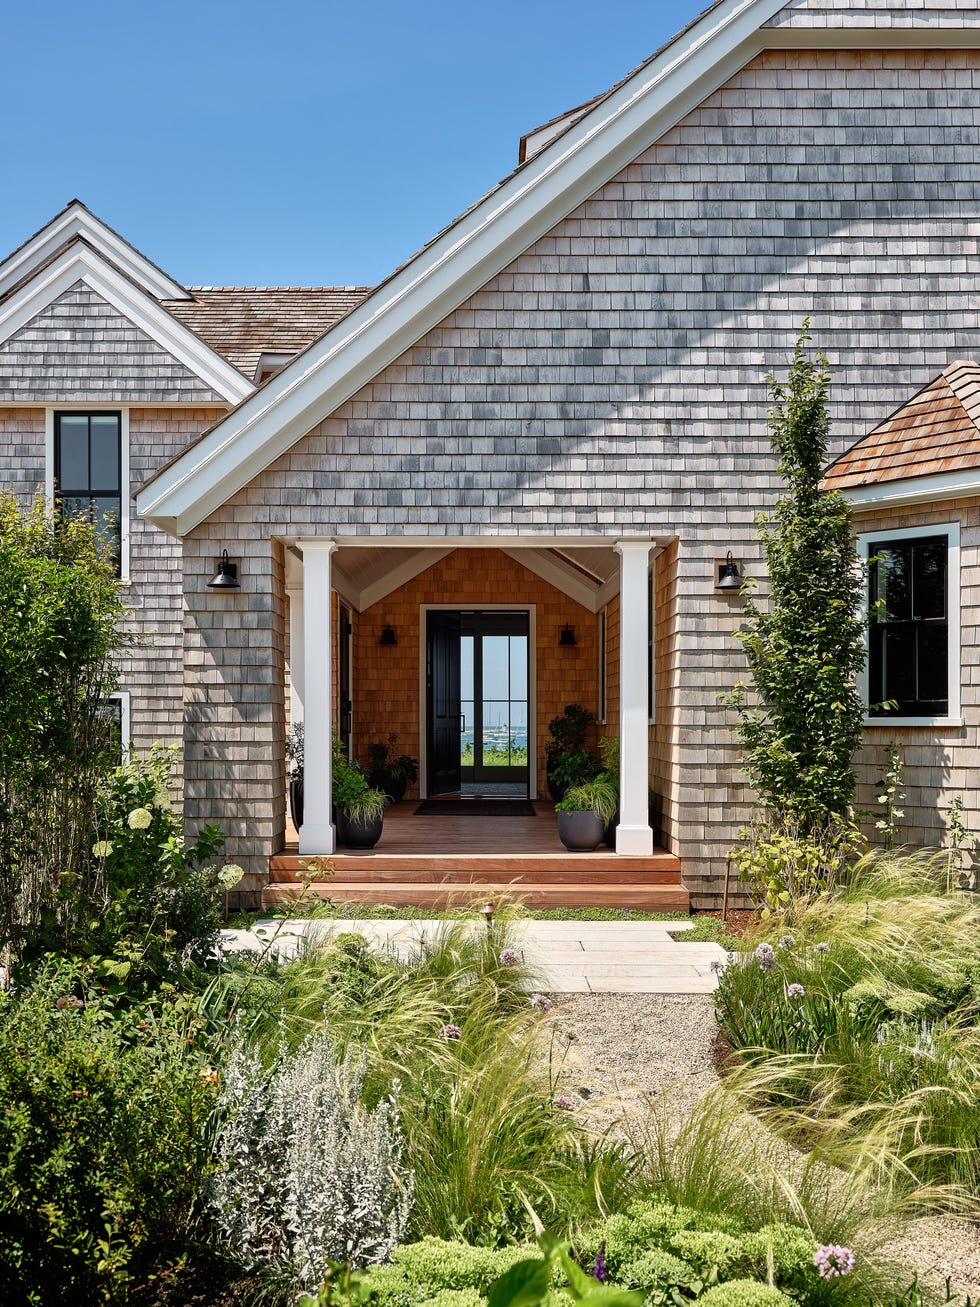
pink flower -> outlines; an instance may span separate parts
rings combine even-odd
[[[84,1006],[83,1001],[74,996],[61,996],[57,999],[56,1006],[57,1010],[64,1010],[68,1008],[75,1010],[81,1010]]]
[[[501,950],[499,956],[499,961],[502,966],[513,966],[517,965],[519,958],[517,951],[512,948],[506,947]]]
[[[547,1014],[551,1011],[554,1006],[552,1000],[545,995],[538,993],[531,995],[530,1004],[532,1008],[536,1008]]]
[[[562,1094],[555,1097],[552,1104],[558,1109],[570,1112],[574,1110],[576,1106],[575,1100],[569,1096]]]
[[[813,1256],[813,1262],[821,1278],[828,1279],[844,1277],[853,1271],[856,1260],[854,1252],[845,1246],[835,1245],[823,1245],[818,1248]]]
[[[447,1023],[442,1026],[437,1033],[439,1037],[448,1040],[459,1040],[462,1033],[460,1027],[452,1023]]]

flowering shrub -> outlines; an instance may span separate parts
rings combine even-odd
[[[394,1095],[369,1110],[360,1100],[365,1070],[364,1057],[350,1052],[338,1063],[329,1033],[318,1030],[291,1056],[283,1047],[271,1072],[264,1070],[256,1055],[240,1046],[231,1058],[221,1102],[227,1117],[217,1144],[221,1167],[213,1182],[212,1207],[221,1229],[251,1265],[281,1271],[300,1287],[314,1289],[320,1284],[331,1260],[360,1266],[386,1260],[406,1228],[414,1181],[402,1163],[402,1144]]]
[[[143,1009],[116,1009],[104,998],[74,993],[85,984],[81,972],[61,966],[46,969],[27,990],[0,996],[0,1210],[0,1297],[9,1304],[128,1303],[130,1287],[178,1262],[186,1249],[198,1190],[208,1166],[207,1127],[214,1104],[218,1074],[207,1060],[194,1007],[185,1001]]]
[[[853,1271],[856,1259],[852,1250],[846,1247],[838,1245],[821,1245],[813,1255],[813,1262],[821,1278],[828,1279],[838,1278],[848,1275]]]

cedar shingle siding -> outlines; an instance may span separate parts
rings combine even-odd
[[[43,403],[70,400],[105,404],[128,402],[159,404],[182,402],[222,402],[222,398],[88,286],[79,281],[0,346],[0,403],[29,399]]]

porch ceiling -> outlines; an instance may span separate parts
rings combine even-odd
[[[333,560],[333,581],[342,598],[358,612],[369,608],[453,551],[454,546],[402,547],[339,544]],[[545,547],[504,548],[502,552],[547,581],[590,611],[597,612],[619,589],[619,558],[612,547],[596,546],[564,549]],[[302,574],[298,551],[289,550],[288,579],[291,584],[302,584]]]

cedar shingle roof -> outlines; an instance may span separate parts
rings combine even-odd
[[[162,301],[163,307],[241,371],[249,380],[253,380],[260,356],[265,353],[294,355],[307,347],[365,297],[371,288],[365,287],[208,287],[188,287],[194,299]]]
[[[827,467],[823,484],[829,490],[839,490],[980,467],[980,363],[958,359],[901,407]]]

